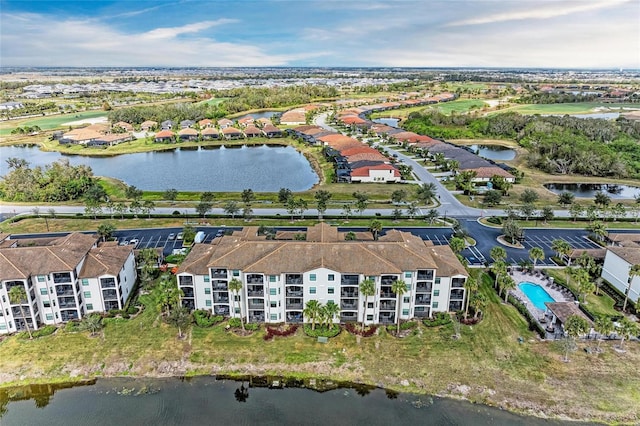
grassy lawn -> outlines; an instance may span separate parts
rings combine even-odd
[[[102,111],[93,111],[63,114],[54,115],[42,117],[34,117],[23,119],[7,121],[0,124],[0,135],[9,135],[14,128],[26,126],[38,126],[43,130],[51,130],[61,127],[66,123],[84,119],[106,116],[107,112],[100,110]]]
[[[264,341],[262,330],[243,338],[225,330],[225,322],[208,329],[192,327],[184,340],[177,339],[177,330],[161,321],[151,294],[140,298],[147,306],[144,312],[131,320],[111,320],[100,337],[92,338],[85,332],[70,333],[60,330],[53,335],[31,341],[10,337],[0,342],[0,375],[4,386],[19,383],[99,376],[128,375],[185,375],[218,373],[255,374],[271,374],[302,377],[320,377],[376,384],[392,389],[462,397],[520,411],[613,421],[634,419],[640,405],[638,387],[638,370],[627,368],[640,362],[639,344],[627,343],[627,353],[617,354],[605,343],[604,353],[587,355],[581,350],[571,355],[571,363],[562,363],[559,348],[552,343],[537,341],[524,320],[513,307],[501,303],[492,288],[486,275],[480,291],[491,301],[485,310],[485,319],[476,326],[462,326],[460,339],[452,339],[453,325],[430,328],[420,325],[408,338],[396,339],[381,329],[377,336],[359,339],[345,331],[325,344],[305,336],[301,330],[291,337]],[[410,386],[401,386],[402,380],[407,380]],[[524,343],[518,343],[518,337],[524,337]]]
[[[583,102],[579,103],[545,104],[526,104],[511,106],[494,113],[502,113],[506,111],[515,111],[525,115],[534,114],[581,114],[597,112],[618,112],[625,108],[640,108],[639,104],[609,104],[594,102]],[[602,108],[602,111],[593,111],[597,108]]]
[[[615,301],[609,296],[600,290],[597,296],[593,293],[588,294],[586,298],[586,309],[596,315],[617,316],[621,314],[614,309]],[[553,269],[546,270],[548,275],[554,277],[554,281],[566,285],[572,290],[577,292],[578,290],[574,282],[570,280],[568,286],[567,283],[567,276],[565,270]]]
[[[547,222],[531,220],[527,221],[523,220],[516,220],[516,223],[523,228],[559,228],[584,229],[588,226],[589,222],[585,220],[576,221],[576,222],[570,219],[555,219]],[[607,221],[605,226],[610,229],[640,229],[640,223],[636,223],[633,221],[615,221],[617,222]],[[486,217],[479,220],[485,225],[498,228],[502,228],[502,225],[498,225],[488,222]]]

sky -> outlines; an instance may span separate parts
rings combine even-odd
[[[573,68],[640,68],[640,0],[413,0],[409,1],[341,0],[208,0],[155,1],[49,0],[0,0],[0,67],[29,66],[76,67],[105,66],[240,67],[245,66],[360,67],[520,67]]]

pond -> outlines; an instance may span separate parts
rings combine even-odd
[[[376,123],[383,124],[394,127],[398,127],[398,124],[400,120],[399,118],[377,118],[372,120],[372,121]]]
[[[281,114],[281,112],[279,111],[263,111],[259,112],[255,112],[247,114],[235,118],[232,120],[238,120],[249,117],[250,116],[254,119],[256,120],[262,118],[269,118],[269,119],[273,116],[277,114]]]
[[[516,155],[516,151],[510,148],[498,145],[479,145],[475,144],[469,146],[475,153],[481,157],[497,161],[508,161],[514,159]]]
[[[8,172],[6,159],[12,157],[25,159],[33,166],[44,166],[62,158],[67,158],[72,165],[84,164],[90,166],[96,175],[117,178],[140,189],[154,191],[162,191],[168,188],[174,188],[180,191],[210,191],[214,192],[241,191],[248,188],[258,192],[276,192],[283,187],[296,191],[308,190],[320,180],[306,158],[291,146],[261,146],[238,146],[233,148],[217,147],[213,149],[177,149],[172,151],[129,154],[109,157],[65,156],[57,152],[44,152],[35,147],[22,147],[12,146],[0,148],[0,177]]]
[[[617,184],[604,184],[568,183],[550,183],[543,186],[556,194],[567,192],[574,194],[574,196],[584,198],[593,198],[597,192],[601,191],[613,199],[632,199],[639,195],[640,195],[640,187]]]
[[[301,424],[310,425],[463,425],[467,424],[492,426],[507,425],[560,425],[564,422],[521,416],[487,406],[449,399],[391,392],[369,386],[349,384],[344,388],[330,382],[319,382],[321,392],[299,388],[308,386],[312,379],[305,382],[284,379],[248,378],[243,382],[228,380],[217,380],[213,377],[198,377],[190,379],[150,379],[140,378],[100,379],[93,385],[64,388],[42,385],[26,386],[8,393],[0,391],[0,408],[6,403],[6,413],[0,417],[3,426],[45,424],[50,426],[101,425],[232,425],[236,424],[287,425]]]

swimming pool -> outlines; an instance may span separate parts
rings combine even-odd
[[[542,311],[546,310],[545,302],[555,302],[555,300],[546,292],[544,288],[537,284],[532,283],[528,282],[523,282],[518,285],[519,288],[527,297],[533,304],[535,307]]]

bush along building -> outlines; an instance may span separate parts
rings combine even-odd
[[[78,233],[73,233],[63,237],[30,239],[11,239],[6,235],[0,235],[0,334],[26,330],[26,323],[32,331],[49,324],[53,325],[79,319],[92,312],[103,312],[114,309],[122,309],[136,281],[135,259],[132,246],[118,246],[116,242],[99,244],[97,236]],[[16,298],[13,286],[24,289],[24,298]]]
[[[302,232],[279,232],[272,240],[258,234],[258,227],[246,227],[242,230],[215,240],[210,244],[195,244],[177,272],[178,284],[183,293],[182,305],[191,309],[207,309],[215,314],[246,318],[250,322],[283,323],[299,323],[309,320],[303,316],[304,305],[312,299],[323,303],[334,301],[341,309],[337,322],[363,321],[368,324],[393,323],[399,311],[400,318],[429,317],[436,312],[456,311],[463,308],[467,275],[465,269],[448,246],[434,246],[431,242],[401,231],[391,230],[377,240],[359,241],[348,240],[334,227],[321,223]],[[366,297],[360,293],[360,282],[370,278],[375,283],[375,295]],[[398,297],[392,290],[392,282],[401,280],[405,282],[407,290],[400,298],[400,310],[396,305]],[[236,286],[229,284],[236,279],[242,284],[240,291],[229,291]]]

